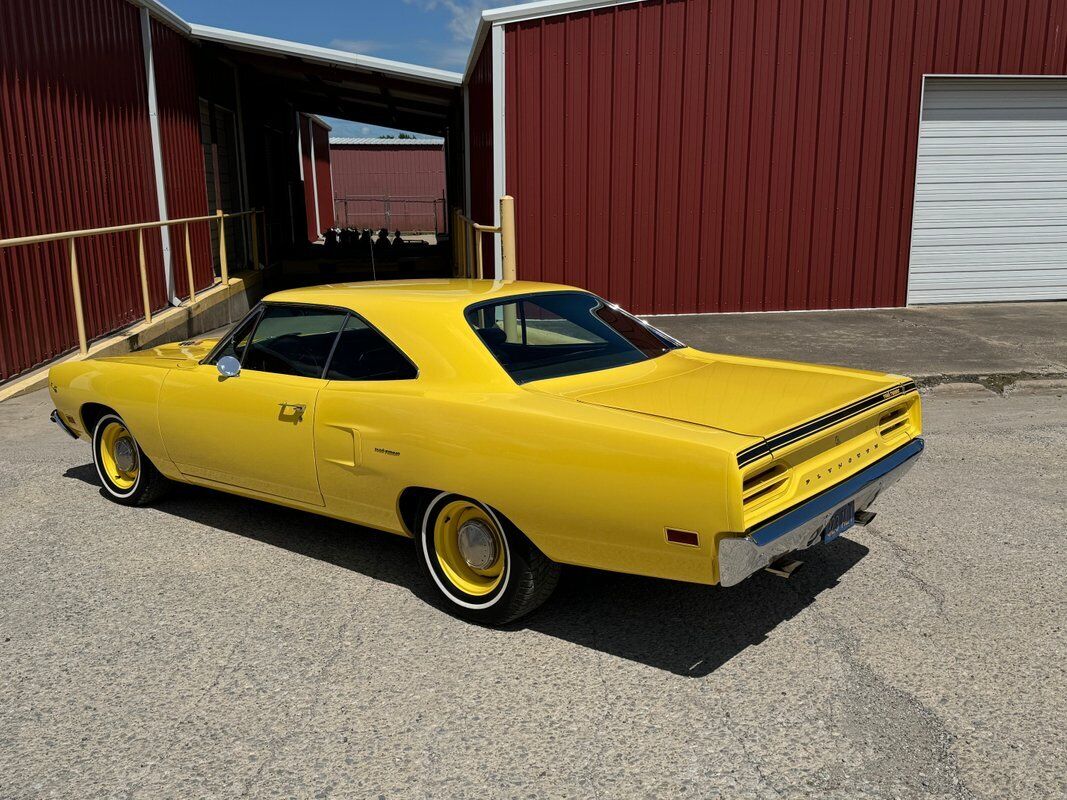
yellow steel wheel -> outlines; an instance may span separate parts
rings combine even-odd
[[[469,595],[484,596],[494,591],[500,584],[505,573],[507,550],[502,533],[494,519],[481,507],[467,500],[457,499],[448,503],[438,514],[434,523],[433,540],[436,558],[445,576],[455,588]]]
[[[112,420],[107,423],[98,440],[100,464],[107,476],[119,491],[128,491],[136,484],[140,468],[140,463],[137,444],[129,430],[120,422]]]

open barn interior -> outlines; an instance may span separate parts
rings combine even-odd
[[[440,276],[452,273],[447,198],[461,198],[463,191],[461,149],[463,117],[458,74],[255,36],[193,26],[200,46],[195,57],[209,203],[216,207],[258,206],[267,209],[265,232],[271,265],[270,288],[336,281]],[[405,132],[405,137],[372,149],[383,163],[355,175],[342,164],[343,194],[337,195],[338,165],[332,164],[332,119]],[[418,142],[402,152],[431,159],[437,176],[419,196],[388,194],[380,179],[390,153],[401,148],[395,142]],[[231,237],[237,262],[248,263],[247,231],[240,231],[242,220],[233,220]]]

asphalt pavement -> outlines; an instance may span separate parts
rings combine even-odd
[[[505,630],[480,629],[436,609],[406,540],[214,492],[184,487],[154,509],[121,508],[102,497],[86,444],[69,440],[47,422],[50,400],[41,391],[0,405],[0,798],[387,797],[1061,798],[1067,795],[1067,633],[1067,507],[1067,384],[1032,380],[995,393],[970,383],[940,387],[924,396],[928,452],[912,472],[877,504],[874,522],[808,554],[804,568],[789,581],[764,573],[726,590],[569,568],[555,596],[537,614]]]

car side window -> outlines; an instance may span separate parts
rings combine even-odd
[[[321,378],[338,335],[344,323],[347,312],[335,309],[304,306],[267,305],[264,310],[244,351],[242,362],[242,369],[297,376]]]
[[[260,310],[258,309],[251,313],[234,328],[220,349],[216,351],[208,363],[215,364],[223,357],[230,356],[241,360],[248,342],[259,318]]]
[[[326,378],[332,380],[359,381],[376,381],[413,379],[417,377],[417,369],[403,354],[380,333],[355,315],[350,315],[341,333],[326,373]]]

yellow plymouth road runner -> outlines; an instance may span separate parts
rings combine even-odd
[[[70,435],[88,440],[106,496],[125,505],[145,505],[159,498],[171,481],[196,484],[322,514],[415,539],[418,560],[451,612],[481,623],[500,624],[529,612],[545,600],[557,582],[560,563],[708,584],[735,585],[754,572],[871,520],[870,503],[913,464],[922,452],[920,399],[912,380],[874,372],[707,353],[694,350],[593,294],[567,286],[522,282],[442,280],[346,284],[291,290],[270,295],[220,340],[188,341],[128,355],[60,364],[49,371],[54,420]]]

